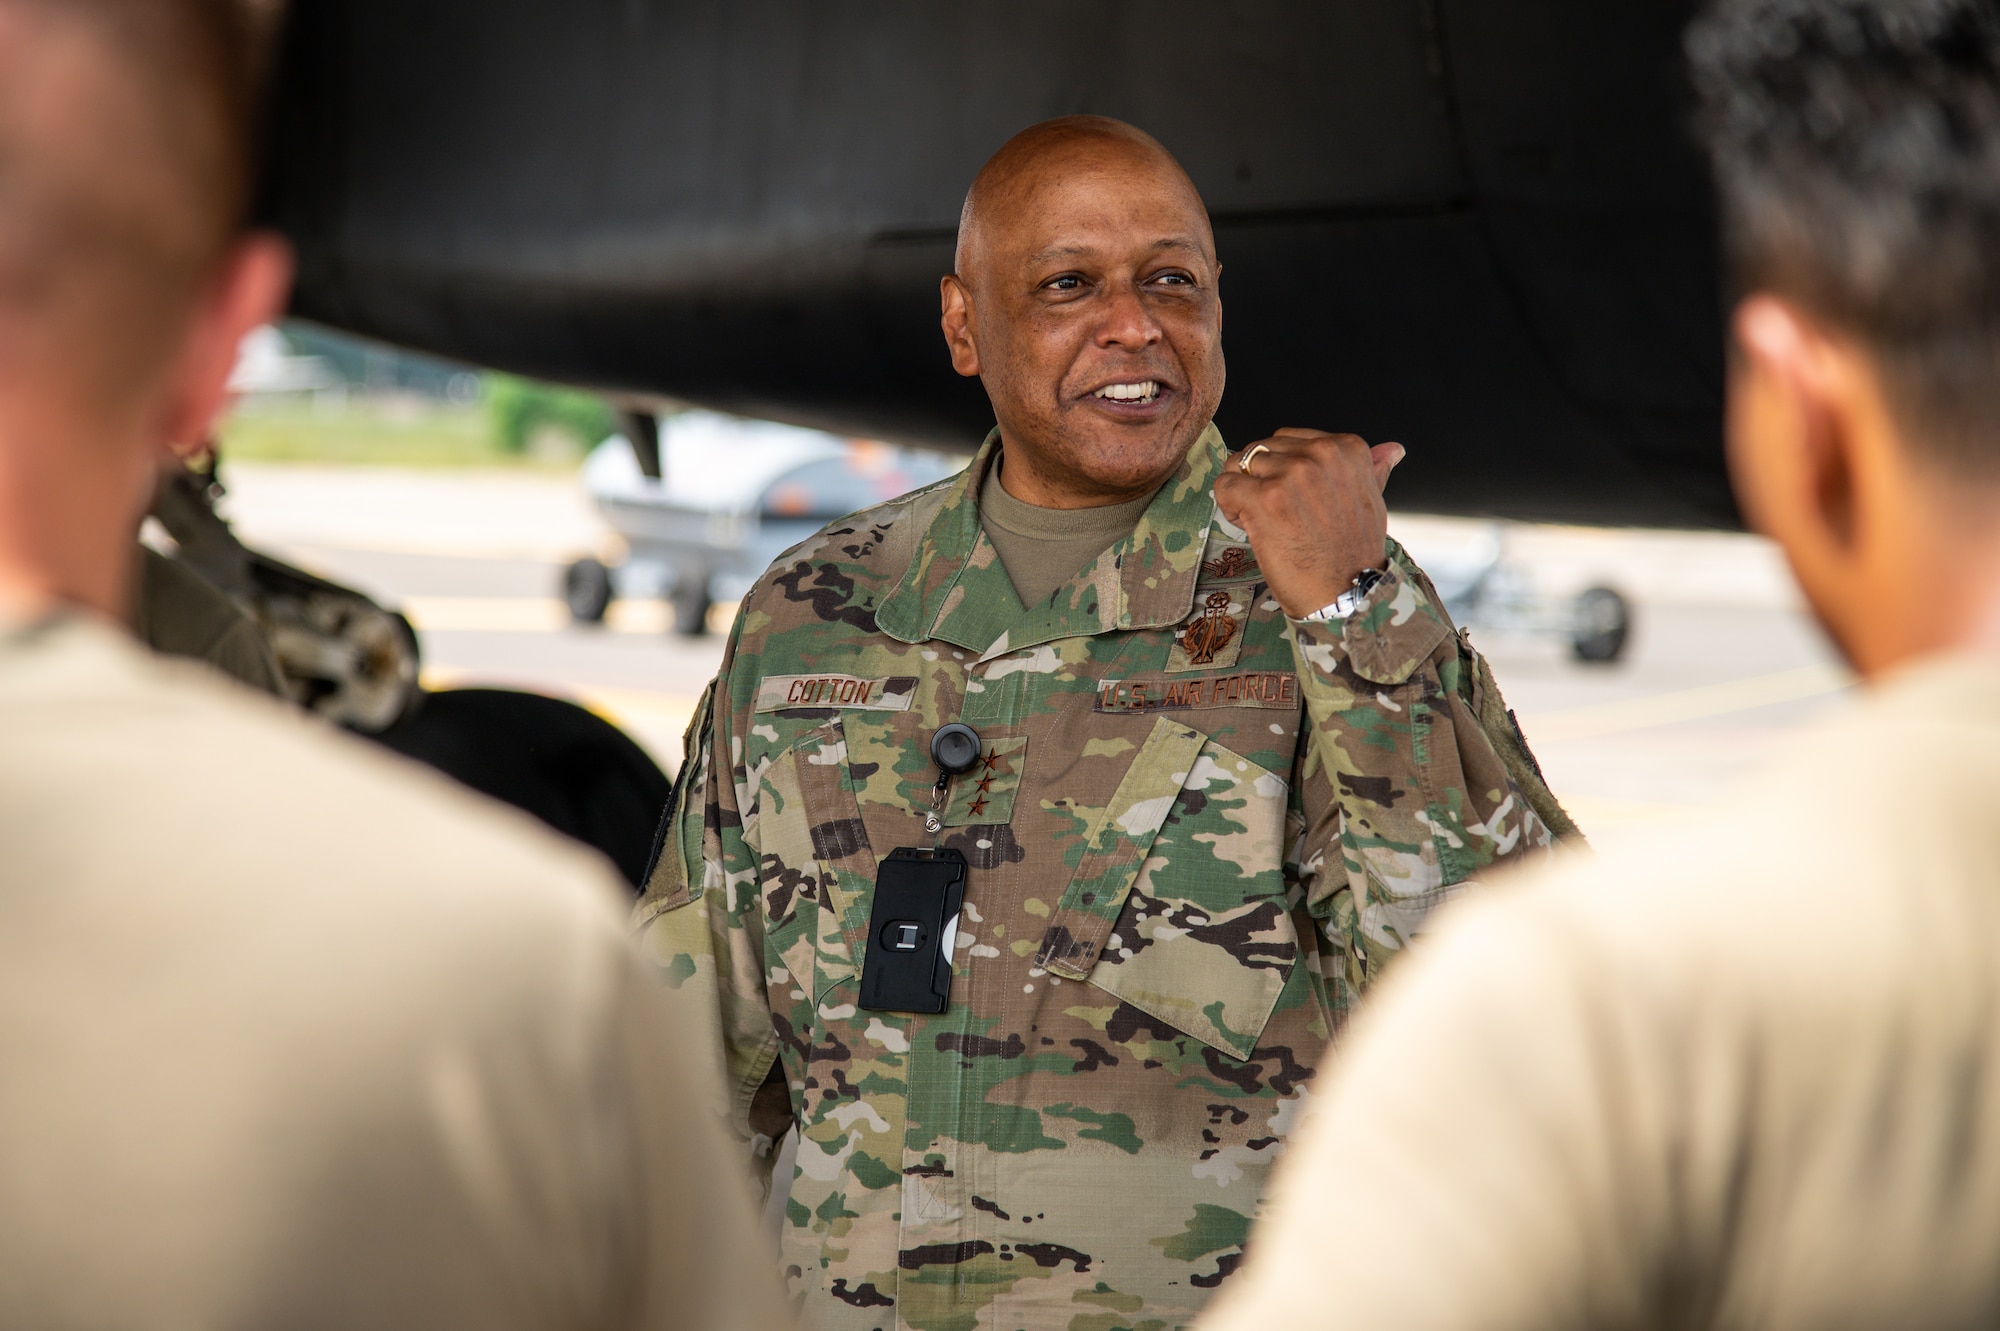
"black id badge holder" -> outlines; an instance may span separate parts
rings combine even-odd
[[[860,1007],[871,1010],[933,1014],[946,1011],[952,980],[952,952],[967,880],[967,862],[957,849],[900,847],[891,851],[878,870],[860,989]]]

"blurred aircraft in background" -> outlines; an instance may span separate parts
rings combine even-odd
[[[965,458],[832,436],[822,432],[692,410],[664,419],[636,416],[629,430],[659,462],[649,476],[631,437],[619,434],[600,443],[583,465],[582,481],[606,523],[622,539],[627,558],[613,567],[588,556],[568,566],[563,597],[577,622],[601,622],[613,598],[666,597],[671,604],[673,630],[690,636],[703,633],[712,604],[738,601],[779,555],[834,520],[938,481],[962,469]]]

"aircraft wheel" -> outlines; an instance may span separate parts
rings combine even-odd
[[[712,604],[708,591],[706,575],[696,579],[688,579],[675,588],[669,599],[672,611],[672,629],[677,634],[690,637],[704,636],[707,631],[707,617]]]
[[[598,559],[586,557],[573,562],[565,571],[563,581],[563,598],[575,624],[597,624],[603,621],[613,596],[609,569]]]
[[[1590,588],[1579,594],[1574,605],[1574,627],[1571,640],[1572,652],[1576,660],[1596,664],[1607,664],[1619,660],[1626,650],[1631,624],[1630,606],[1626,598],[1615,589],[1600,586]]]

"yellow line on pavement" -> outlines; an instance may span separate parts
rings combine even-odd
[[[685,723],[699,704],[699,695],[612,686],[527,682],[460,667],[426,665],[419,680],[426,690],[436,690],[463,687],[490,687],[522,690],[572,698],[596,709],[600,708],[654,719],[679,717]]]
[[[555,684],[492,678],[484,673],[460,668],[425,666],[420,681],[424,688],[432,691],[471,686],[510,688],[570,698],[592,712],[626,731],[670,771],[681,761],[681,739],[700,699],[697,695],[629,688]]]
[[[614,600],[601,626],[574,625],[565,603],[554,597],[416,596],[403,599],[397,606],[419,630],[439,632],[518,632],[551,633],[566,631],[661,635],[669,631],[669,607],[661,600]],[[711,632],[727,632],[737,610],[734,602],[713,606],[708,621]]]
[[[399,606],[419,630],[489,632],[560,632],[573,626],[566,604],[554,597],[415,596],[404,599]],[[667,629],[667,609],[661,601],[615,601],[609,609],[603,628],[613,632],[661,634]],[[580,626],[578,631],[597,631]]]
[[[1690,689],[1528,716],[1522,721],[1532,740],[1583,738],[1696,720],[1837,693],[1853,685],[1852,673],[1832,664],[1815,665]]]
[[[699,703],[699,696],[619,688],[581,687],[575,690],[578,699],[591,711],[621,728],[650,752],[671,777],[684,759],[681,741]]]
[[[575,694],[594,709],[637,718],[677,721],[683,728],[699,704],[699,695],[658,692],[638,689],[589,686],[581,686],[574,689]]]

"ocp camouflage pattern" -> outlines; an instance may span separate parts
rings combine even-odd
[[[1361,612],[1342,625],[1290,625],[1263,583],[1250,545],[1216,514],[1209,487],[1229,455],[1211,427],[1127,537],[1042,604],[1023,608],[977,518],[976,494],[998,444],[991,438],[965,474],[834,524],[779,559],[744,601],[715,688],[696,723],[667,841],[636,918],[647,950],[718,1031],[739,1132],[784,1128],[752,1120],[767,1074],[781,1078],[802,1137],[783,1239],[789,1284],[810,1327],[1108,1331],[1186,1326],[1232,1269],[1327,1041],[1363,990],[1453,886],[1497,862],[1546,849],[1562,820],[1477,659],[1400,549]],[[948,1011],[921,1017],[858,1009],[858,980],[878,860],[895,847],[943,842],[971,864]],[[981,766],[951,783],[938,836],[923,832],[936,778],[928,736],[960,719],[983,737]]]

